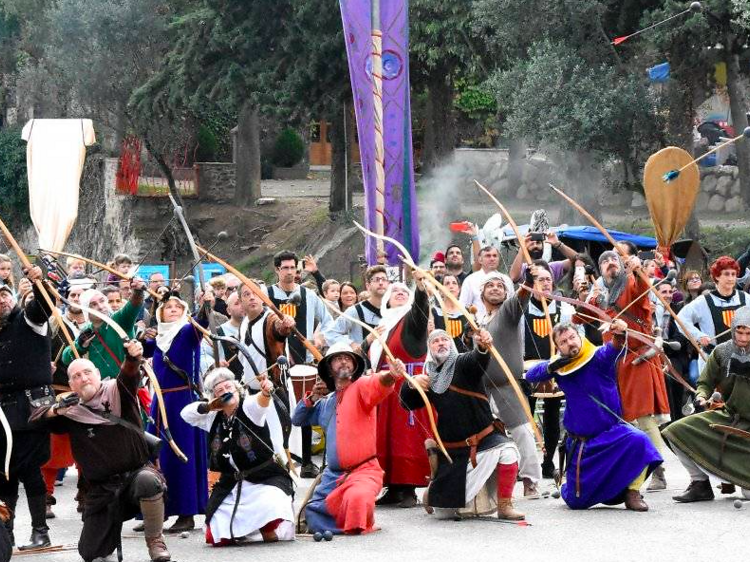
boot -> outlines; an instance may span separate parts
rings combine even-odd
[[[514,521],[518,521],[525,520],[525,515],[514,508],[511,498],[498,498],[498,505],[497,514],[499,519]]]
[[[402,498],[398,505],[399,507],[404,508],[414,508],[417,504],[417,499],[414,487],[406,487],[406,489],[402,490]]]
[[[551,457],[546,457],[546,455],[541,465],[542,471],[542,477],[546,479],[550,479],[554,478],[555,467],[553,461]]]
[[[304,464],[301,469],[300,474],[300,478],[314,478],[318,476],[320,470],[314,463],[310,462],[311,463]]]
[[[730,495],[735,493],[736,492],[736,488],[734,484],[730,483],[722,482],[719,487],[722,495]]]
[[[512,501],[513,490],[518,472],[518,463],[510,464],[498,464],[497,471],[497,515],[499,519],[514,521],[525,520],[525,515],[515,510]]]
[[[174,534],[192,530],[195,528],[195,524],[193,516],[184,516],[180,515],[175,522],[167,531],[168,534]],[[144,533],[145,531],[145,513],[144,515]]]
[[[56,500],[53,495],[47,493],[46,500],[46,519],[54,519],[56,516],[52,510],[52,506],[56,504]]]
[[[19,547],[19,550],[32,550],[46,547],[52,545],[48,533],[49,529],[46,523],[46,510],[47,500],[46,495],[28,497],[27,501],[31,517],[32,531],[30,541],[28,544]]]
[[[525,499],[539,499],[540,495],[536,484],[532,482],[529,478],[523,478],[523,486],[524,490],[523,495]]]
[[[703,480],[699,481],[691,481],[687,489],[680,496],[673,496],[673,500],[683,503],[687,503],[701,501],[709,501],[714,499],[714,493],[711,487],[709,480]]]
[[[651,480],[648,487],[647,486],[647,491],[656,491],[665,490],[667,487],[665,476],[665,470],[663,466],[658,466],[653,472]]]
[[[375,502],[377,506],[399,504],[403,499],[403,491],[397,486],[388,486],[386,493],[382,496]]]
[[[143,518],[145,539],[148,550],[150,559],[154,562],[167,562],[171,560],[171,556],[166,546],[163,534],[164,508],[163,494],[160,493],[155,496],[139,500]]]
[[[624,502],[626,508],[633,511],[642,512],[648,511],[648,507],[638,490],[627,489]]]

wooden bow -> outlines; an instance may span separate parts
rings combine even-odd
[[[179,448],[173,438],[169,427],[163,395],[158,379],[150,366],[144,360],[141,364],[152,385],[156,398],[157,396],[159,410],[163,421],[163,433],[170,447],[178,458],[183,462],[187,462],[188,458]],[[118,335],[121,339],[123,344],[127,343],[130,339],[126,332],[113,320],[108,316],[78,303],[78,305],[73,305],[84,310],[90,315],[98,318],[112,328]],[[51,289],[56,296],[63,302],[71,306],[70,302],[59,294],[56,290]]]
[[[419,384],[412,376],[404,372],[404,376],[411,385],[420,395],[425,405],[431,429],[438,445],[448,462],[452,464],[453,461],[444,445],[439,433],[433,413],[431,404],[427,395]],[[345,316],[347,320],[352,322],[370,333],[378,340],[391,363],[395,363],[396,359],[389,347],[385,339],[379,332],[357,318],[349,316]],[[344,315],[341,311],[336,309],[324,300],[324,304],[328,307],[331,312],[343,317]]]
[[[664,353],[663,349],[658,348],[648,336],[640,332],[634,330],[628,329],[628,337],[633,339],[654,350],[662,356],[671,377],[690,392],[694,394],[696,391],[674,367],[669,359]],[[554,294],[541,294],[550,299],[570,304],[578,310],[583,309],[589,311],[599,320],[603,322],[612,323],[617,318],[612,318],[603,310],[589,303],[575,299]],[[522,286],[531,293],[539,293],[538,290],[526,286]]]
[[[232,273],[259,298],[262,302],[268,306],[271,311],[283,320],[283,315],[267,294],[254,282],[228,263],[200,246],[195,246],[208,259],[225,267],[228,271]],[[324,358],[318,349],[294,327],[292,331],[305,347],[313,356],[316,362],[319,362]]]
[[[43,253],[47,253],[60,256],[68,257],[81,260],[101,270],[106,271],[118,277],[123,280],[129,281],[133,279],[133,276],[124,274],[104,263],[77,254],[58,251],[53,251],[39,248],[39,251]],[[160,298],[158,294],[147,287],[144,289],[154,298],[158,301]]]
[[[408,266],[424,275],[427,282],[442,294],[464,314],[473,330],[479,331],[479,327],[473,316],[453,294],[426,271],[415,264],[406,248],[396,240],[386,236],[382,236],[383,240],[387,241],[395,245],[402,254],[401,258]],[[488,349],[506,376],[517,397],[527,419],[531,425],[538,443],[543,447],[543,439],[540,431],[532,416],[527,398],[521,390],[508,366],[493,343]],[[363,233],[377,238],[381,236],[370,231],[355,221],[354,223]]]
[[[475,180],[476,185],[489,196],[492,201],[496,204],[506,218],[514,233],[519,243],[519,250],[522,254],[527,265],[528,270],[530,271],[533,263],[533,261],[524,242],[524,240],[516,223],[512,216],[507,210],[493,194],[479,182]],[[540,301],[546,320],[549,326],[549,331],[548,335],[550,348],[550,356],[555,355],[555,348],[554,339],[552,333],[552,323],[548,308],[547,301],[545,298],[541,298]]]
[[[648,285],[650,290],[662,304],[675,321],[685,336],[695,348],[703,359],[707,361],[707,356],[699,344],[692,336],[685,325],[666,301],[653,286],[644,272],[639,267],[633,271],[641,280],[643,283]],[[569,196],[549,182],[549,187],[557,193],[591,222],[592,225],[600,231],[622,258],[627,257],[623,250],[605,228],[587,211],[579,204]]]
[[[71,338],[66,329],[60,312],[52,301],[42,281],[38,280],[34,282],[34,284],[44,299],[64,336],[65,340],[71,348],[73,353],[76,358],[80,358]],[[0,220],[0,227],[6,239],[17,255],[22,264],[25,269],[30,270],[32,265],[2,220]]]

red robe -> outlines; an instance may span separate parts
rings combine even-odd
[[[410,413],[400,403],[400,390],[403,380],[399,380],[395,386],[395,391],[391,394],[378,406],[377,421],[377,455],[379,463],[384,471],[384,485],[408,485],[422,487],[427,486],[430,473],[429,463],[424,444],[425,440],[433,437],[430,428],[428,416],[424,408]],[[387,344],[396,358],[404,362],[407,366],[411,363],[423,363],[427,353],[419,357],[411,356],[403,346],[402,333],[407,320],[405,316],[391,331],[387,340]],[[414,369],[413,375],[420,374],[422,369],[421,365]],[[380,361],[379,370],[387,366],[384,359]]]
[[[636,365],[631,363],[650,348],[643,344],[630,339],[627,352],[618,362],[617,376],[623,411],[623,418],[629,422],[643,416],[670,413],[669,403],[661,360],[658,356]],[[639,300],[629,308],[620,318],[626,322],[629,329],[651,336],[653,335],[653,306],[648,293],[641,296],[649,288],[645,282],[633,274],[628,274],[628,280],[625,288],[614,306],[606,311],[610,316],[614,316],[641,295]],[[612,333],[607,331],[604,335],[605,344],[612,340]]]

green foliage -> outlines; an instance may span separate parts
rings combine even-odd
[[[291,128],[286,128],[280,132],[276,140],[273,148],[272,159],[273,164],[280,167],[293,167],[303,159],[305,151],[305,145],[303,140],[297,132]]]
[[[217,160],[217,155],[219,147],[219,143],[213,131],[204,124],[201,124],[196,134],[196,141],[198,145],[195,157],[196,161],[205,162],[212,162]]]
[[[26,144],[21,138],[21,130],[16,128],[2,128],[0,132],[0,214],[5,221],[16,226],[24,226],[30,224],[28,193],[28,185],[26,163]]]
[[[497,113],[497,101],[493,93],[488,88],[469,83],[465,80],[461,80],[456,83],[457,92],[454,101],[454,107],[472,119],[486,119],[489,115]]]

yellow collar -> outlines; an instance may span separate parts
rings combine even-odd
[[[588,363],[593,357],[596,351],[597,347],[583,336],[581,349],[574,359],[568,364],[557,371],[557,374],[562,375],[567,375],[579,369]],[[558,353],[550,359],[550,363],[561,357]]]

